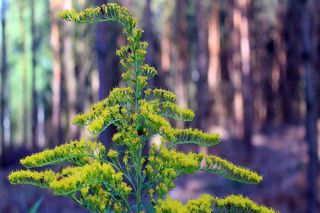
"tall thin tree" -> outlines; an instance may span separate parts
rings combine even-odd
[[[23,135],[24,145],[27,146],[31,147],[32,145],[33,144],[29,144],[29,132],[30,134],[28,120],[29,115],[28,108],[28,93],[29,95],[28,88],[28,65],[27,67],[28,61],[27,55],[26,36],[26,29],[24,16],[26,7],[25,2],[26,1],[19,1],[18,4],[20,12],[19,16],[20,28],[21,42],[23,54],[22,59],[22,66],[23,77],[22,81],[23,95]]]
[[[33,149],[36,149],[38,145],[38,97],[36,85],[37,84],[36,63],[36,54],[37,44],[36,37],[35,16],[35,2],[34,0],[30,0],[31,18],[31,35],[32,39],[31,46],[31,63],[32,77],[31,81],[32,97],[32,139]]]
[[[75,67],[73,41],[73,35],[74,29],[73,24],[69,22],[65,22],[63,25],[63,32],[64,34],[62,39],[63,45],[63,59],[64,71],[66,84],[66,90],[68,103],[67,112],[68,121],[69,121],[67,126],[68,132],[67,136],[68,140],[72,140],[77,136],[78,132],[76,127],[70,122],[77,112],[76,108],[77,100],[77,85],[76,80],[77,82],[75,71]],[[70,9],[73,7],[72,0],[64,0],[63,2],[64,10]]]
[[[312,48],[311,41],[312,43],[311,30],[311,21],[312,19],[309,8],[309,2],[311,1],[300,0],[300,5],[302,17],[301,18],[301,25],[300,27],[301,33],[303,50],[302,48],[302,60],[304,72],[305,86],[305,91],[306,115],[306,138],[308,145],[308,153],[309,159],[307,172],[308,188],[307,186],[308,200],[308,213],[315,213],[317,208],[317,185],[318,163],[318,148],[317,139],[316,116],[315,102],[314,91],[314,84],[313,80],[314,73],[312,61]]]
[[[210,110],[211,116],[214,116],[219,124],[224,113],[223,101],[221,93],[220,88],[222,78],[221,74],[220,57],[221,50],[220,49],[220,17],[219,13],[220,5],[220,0],[211,0],[211,10],[209,18],[208,27],[208,58],[208,78],[209,98]]]
[[[50,0],[50,7],[51,29],[51,43],[53,58],[53,65],[52,69],[53,74],[52,81],[52,129],[50,130],[51,136],[52,145],[56,144],[62,139],[61,120],[61,80],[62,76],[61,69],[61,53],[60,34],[58,18],[57,13],[62,8],[61,1],[54,0]]]
[[[207,20],[204,2],[202,1],[196,1],[196,12],[197,32],[196,55],[197,69],[199,73],[199,77],[197,80],[197,109],[198,115],[195,122],[197,127],[203,129],[206,125],[205,126],[206,121],[204,119],[208,117],[208,98],[202,94],[208,94],[208,49],[207,29],[208,31],[207,24]]]
[[[0,94],[1,102],[0,120],[1,148],[1,160],[0,164],[4,164],[6,159],[5,150],[8,146],[10,142],[10,126],[9,103],[9,96],[8,73],[7,52],[7,48],[6,31],[7,33],[6,24],[6,15],[8,7],[9,1],[7,0],[2,0],[1,3],[1,26],[2,30],[1,41],[2,48],[1,55],[2,53],[1,64],[1,96]]]
[[[197,108],[198,116],[196,117],[195,124],[200,129],[206,130],[208,119],[207,119],[209,114],[208,109],[208,104],[209,104],[207,96],[202,94],[208,94],[208,40],[207,35],[208,29],[207,24],[207,20],[205,8],[204,1],[196,1],[196,15],[197,31],[196,54],[196,59],[197,69],[199,73],[199,77],[196,85],[197,89],[197,93],[196,97],[197,101]],[[207,152],[207,148],[201,147],[200,150],[201,151]]]
[[[118,63],[118,58],[114,54],[117,48],[118,39],[119,35],[119,28],[109,25],[107,29],[107,24],[98,24],[96,30],[96,41],[95,47],[97,55],[97,63],[99,75],[99,99],[102,100],[107,96],[109,91],[118,84],[120,79]],[[110,141],[114,130],[109,128],[103,132],[100,136],[101,141],[108,147],[110,146]],[[99,6],[109,2],[109,0],[104,1],[102,0],[96,0],[96,4]]]
[[[188,18],[188,8],[190,5],[190,0],[177,0],[176,2],[174,16],[175,14],[175,19],[173,28],[175,29],[174,34],[174,38],[173,38],[175,46],[176,61],[174,61],[176,70],[174,74],[174,78],[175,92],[177,95],[177,102],[180,107],[186,108],[188,104],[188,82],[190,79],[190,62],[188,33],[189,29]],[[183,127],[183,123],[178,123],[179,127]]]
[[[239,6],[241,14],[240,21],[241,19],[240,30],[240,46],[241,58],[242,80],[242,85],[243,107],[244,121],[243,125],[244,125],[243,135],[242,139],[246,145],[246,150],[250,156],[252,148],[251,140],[252,134],[253,109],[252,104],[252,94],[250,60],[250,52],[249,19],[248,15],[249,7],[249,0],[239,0]]]

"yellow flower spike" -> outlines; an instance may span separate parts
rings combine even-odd
[[[167,212],[174,212],[181,213],[179,212],[192,213],[196,213],[200,212],[207,213],[212,213],[215,208],[228,211],[232,208],[236,212],[242,212],[244,211],[260,213],[272,213],[276,212],[273,209],[265,207],[266,206],[259,205],[252,201],[247,198],[242,197],[241,195],[239,196],[232,195],[225,198],[218,198],[206,194],[195,200],[189,200],[187,204],[185,205],[178,201],[172,199],[168,197],[164,200],[158,201],[158,205],[156,207],[156,212],[160,213]]]
[[[81,141],[74,141],[56,147],[56,148],[49,150],[45,150],[41,152],[28,156],[25,158],[20,160],[20,163],[24,166],[28,168],[37,167],[41,167],[54,164],[61,163],[74,163],[78,165],[82,165],[87,162],[90,158],[94,157],[98,159],[105,154],[105,147],[100,143],[83,140]]]
[[[110,149],[108,152],[107,156],[110,158],[117,158],[118,156],[118,152],[116,150]]]
[[[47,188],[51,182],[57,178],[59,176],[53,172],[54,171],[49,170],[42,172],[33,171],[27,170],[18,170],[20,171],[15,171],[10,173],[8,177],[9,180],[11,184],[29,184],[37,186],[43,188]]]

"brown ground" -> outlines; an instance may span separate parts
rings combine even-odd
[[[284,213],[298,213],[305,212],[306,200],[306,183],[305,170],[307,158],[306,153],[306,145],[304,141],[304,129],[301,127],[287,127],[274,130],[266,134],[256,134],[253,139],[254,145],[254,150],[251,164],[243,163],[243,147],[241,143],[231,140],[228,135],[222,132],[224,142],[217,147],[214,152],[227,159],[250,168],[257,171],[264,176],[264,180],[262,184],[258,185],[244,185],[232,182],[212,174],[202,173],[184,176],[176,181],[176,188],[169,194],[173,197],[185,201],[191,198],[196,198],[205,193],[209,193],[218,196],[224,196],[230,194],[236,194],[240,193],[258,202],[272,207]],[[0,213],[25,213],[39,199],[43,197],[43,201],[39,211],[45,213],[58,213],[86,212],[67,199],[53,196],[49,191],[42,190],[31,186],[12,186],[7,182],[6,177],[11,168],[4,171],[0,169]]]

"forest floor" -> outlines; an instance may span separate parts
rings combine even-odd
[[[176,180],[176,188],[169,194],[174,198],[178,199],[184,202],[191,198],[196,198],[205,192],[217,196],[225,196],[229,194],[241,194],[249,197],[257,202],[274,208],[283,212],[298,213],[305,212],[306,202],[306,170],[307,154],[306,145],[304,139],[304,128],[301,126],[291,126],[276,129],[262,134],[255,134],[253,138],[254,149],[252,154],[251,163],[245,163],[243,144],[229,138],[227,134],[222,130],[221,134],[224,142],[211,152],[238,164],[243,165],[262,174],[264,178],[263,183],[258,185],[245,185],[232,182],[213,174],[203,173],[199,173],[182,177]],[[58,213],[87,212],[82,209],[66,198],[53,196],[49,191],[44,191],[31,186],[13,186],[9,184],[6,178],[11,168],[4,170],[0,170],[0,212],[7,213],[23,213],[28,211],[37,200],[44,198],[39,211],[40,213]]]

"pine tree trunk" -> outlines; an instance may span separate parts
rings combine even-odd
[[[253,99],[252,98],[252,88],[250,63],[250,59],[249,24],[248,16],[249,4],[249,0],[239,0],[239,6],[241,14],[240,35],[240,44],[241,58],[242,80],[242,85],[243,107],[243,112],[244,118],[243,122],[244,128],[243,136],[242,140],[244,141],[246,148],[247,156],[250,158],[252,147],[251,141],[252,133],[253,109],[252,104]]]
[[[188,33],[188,29],[187,10],[189,3],[189,1],[183,0],[176,0],[175,16],[176,14],[175,21],[175,26],[176,32],[174,36],[174,42],[176,46],[177,61],[175,62],[176,70],[174,77],[175,92],[177,96],[177,103],[180,107],[184,108],[188,108],[188,85],[190,72],[189,67],[190,63],[188,37],[187,38]],[[183,127],[183,123],[176,124],[181,128]]]
[[[23,100],[23,145],[29,147],[27,148],[31,148],[32,144],[29,144],[29,134],[28,111],[28,94],[29,96],[28,87],[28,77],[27,79],[28,73],[27,59],[26,40],[26,31],[24,22],[24,18],[25,8],[26,6],[24,1],[19,1],[18,5],[19,7],[20,12],[19,16],[20,28],[21,39],[23,52],[22,61],[23,80],[22,85],[23,91],[24,93],[22,98]]]
[[[299,33],[300,29],[299,23],[301,22],[302,13],[300,6],[299,0],[292,0],[287,3],[287,11],[285,19],[285,28],[284,35],[286,46],[286,53],[287,59],[285,77],[285,83],[283,96],[282,103],[282,111],[285,122],[296,123],[303,120],[301,119],[303,110],[301,108],[301,104],[303,101],[303,91],[296,85],[301,85],[303,78],[300,73],[300,66],[302,62],[300,57],[301,49],[301,45],[296,45],[301,43],[301,34]]]
[[[240,37],[240,30],[241,22],[240,24],[241,14],[240,10],[237,5],[236,0],[230,2],[229,9],[231,14],[230,15],[232,18],[232,26],[230,26],[230,34],[229,41],[230,45],[229,52],[229,60],[228,67],[230,74],[231,81],[234,88],[233,97],[233,119],[234,121],[233,132],[238,138],[242,138],[243,128],[243,106],[242,87],[241,68]]]
[[[9,96],[8,73],[7,54],[6,31],[7,33],[6,24],[6,16],[8,4],[9,2],[6,0],[2,0],[1,3],[1,29],[2,27],[1,44],[2,48],[1,53],[2,56],[1,61],[1,96],[0,94],[1,102],[0,120],[1,148],[1,159],[0,164],[4,165],[6,160],[6,150],[9,146],[10,142],[10,126],[9,103]]]
[[[113,87],[117,86],[120,79],[119,73],[118,58],[114,55],[117,48],[118,39],[119,35],[119,28],[109,24],[101,23],[103,24],[97,24],[96,33],[96,46],[95,46],[97,54],[97,59],[99,75],[99,100],[106,98],[110,91]],[[100,134],[100,138],[104,145],[110,148],[110,143],[112,136],[114,132],[114,128],[109,128]],[[109,1],[96,0],[96,4],[99,6],[102,4],[109,2]]]
[[[66,88],[68,104],[67,111],[67,118],[68,122],[67,129],[68,129],[67,140],[71,140],[76,138],[78,134],[78,128],[72,124],[72,119],[77,113],[76,107],[77,101],[77,80],[75,74],[75,63],[74,58],[73,45],[74,23],[68,22],[63,22],[63,31],[64,35],[62,39],[64,52],[63,53],[63,61],[65,73]],[[64,10],[73,9],[72,0],[64,0],[63,2]]]
[[[152,0],[146,0],[146,2],[144,8],[144,25],[143,29],[144,29],[143,39],[149,43],[148,50],[147,48],[148,53],[146,57],[146,63],[152,65],[150,66],[154,66],[158,71],[158,65],[160,60],[157,53],[159,50],[159,42],[154,31],[153,25],[154,27],[153,18],[153,13],[151,8]],[[150,83],[150,85],[159,87],[162,85],[161,81],[157,75]]]
[[[171,26],[174,30],[173,38],[173,42],[174,47],[172,48],[173,62],[173,69],[174,69],[172,85],[174,89],[174,92],[177,96],[177,105],[183,108],[188,108],[189,89],[190,75],[191,66],[190,59],[190,53],[188,33],[189,29],[189,21],[187,16],[189,6],[192,3],[188,0],[178,0],[175,2],[174,15],[174,20]],[[185,146],[178,146],[178,149],[188,152],[196,148],[195,146],[191,145],[187,145]],[[185,124],[183,123],[185,122],[177,121],[175,125],[179,128],[184,128]]]
[[[234,88],[234,101],[233,99],[234,107],[235,135],[243,141],[245,146],[246,158],[245,160],[249,161],[250,159],[252,148],[251,142],[253,113],[252,111],[251,82],[250,57],[250,44],[248,14],[249,3],[248,0],[234,0],[229,7],[232,11],[232,22],[233,24],[231,32],[231,46],[230,50],[231,60],[229,66],[231,78]]]
[[[196,20],[198,29],[197,30],[197,44],[196,55],[197,69],[199,73],[199,78],[196,85],[197,89],[197,93],[196,97],[197,103],[197,114],[195,122],[197,128],[201,129],[206,131],[208,126],[209,105],[208,96],[208,39],[207,34],[208,28],[207,19],[205,13],[205,6],[203,5],[203,1],[196,1]],[[208,152],[207,148],[201,146],[199,151]]]
[[[34,0],[30,0],[31,14],[31,35],[32,39],[31,50],[31,60],[32,78],[31,82],[32,96],[32,144],[33,150],[36,150],[38,146],[38,96],[36,86],[36,80],[37,82],[36,73],[36,42],[35,21],[35,7]]]
[[[207,33],[207,24],[203,2],[199,1],[196,1],[196,20],[198,29],[197,30],[197,46],[196,53],[197,69],[199,73],[199,78],[197,82],[197,93],[196,97],[197,101],[197,115],[195,123],[196,123],[196,127],[205,130],[208,114],[208,97],[204,94],[208,94],[208,51],[207,40],[208,42]]]
[[[61,2],[54,0],[50,0],[51,28],[51,43],[53,54],[53,66],[52,89],[52,129],[48,130],[51,136],[52,145],[56,145],[60,143],[62,139],[61,118],[61,82],[62,76],[61,67],[61,50],[59,24],[57,13],[59,11],[61,11],[62,7]]]
[[[217,0],[211,0],[211,11],[208,30],[208,48],[209,52],[208,77],[209,97],[210,117],[214,117],[217,123],[221,123],[225,113],[220,87],[222,78],[221,76],[220,59],[220,23],[219,10],[220,2]]]
[[[308,186],[307,190],[308,196],[308,212],[315,213],[317,208],[317,186],[318,164],[318,156],[317,152],[318,150],[317,139],[316,116],[315,106],[314,87],[314,73],[312,61],[313,56],[312,53],[312,48],[311,44],[312,38],[310,34],[311,32],[311,20],[309,6],[309,1],[300,0],[302,17],[301,18],[301,33],[303,50],[302,51],[302,61],[304,70],[305,86],[305,91],[306,115],[306,138],[308,145],[308,154],[309,158],[308,167]]]

